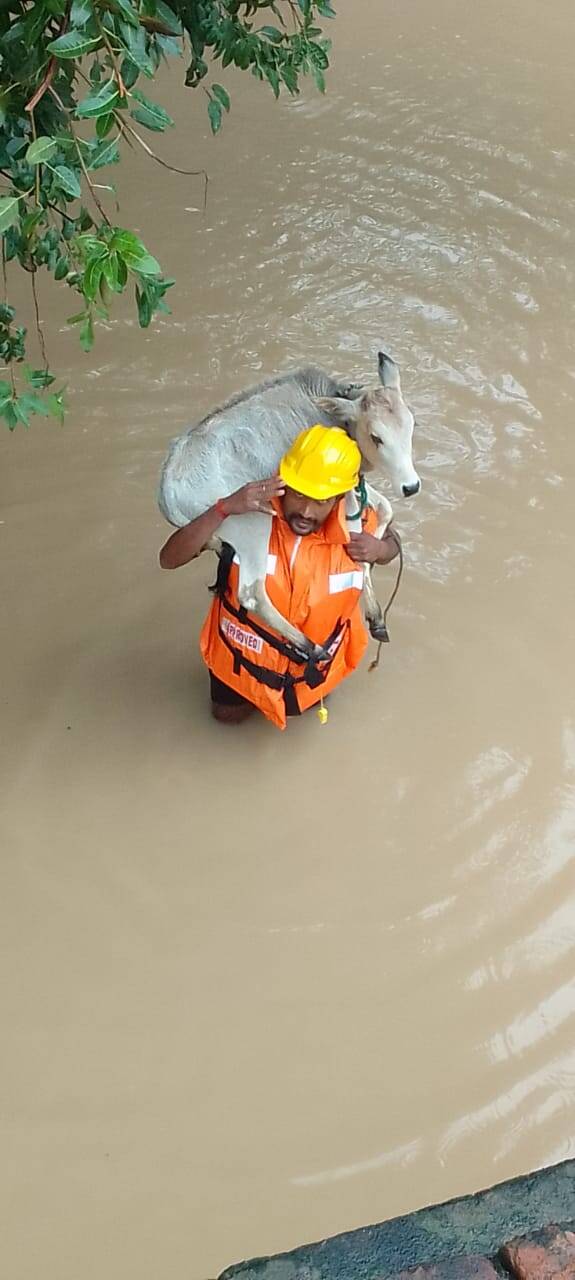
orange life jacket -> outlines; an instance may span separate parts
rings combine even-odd
[[[273,605],[294,625],[331,654],[328,662],[309,663],[276,633],[240,606],[237,593],[239,572],[231,547],[227,565],[221,561],[215,598],[202,630],[200,644],[203,660],[216,677],[251,702],[281,730],[286,727],[286,708],[301,712],[318,702],[357,667],[369,642],[359,607],[364,570],[347,555],[346,546],[349,536],[342,499],[318,532],[298,538],[283,518],[278,502],[269,540],[266,589]],[[378,525],[375,512],[367,506],[362,515],[363,529],[373,533]]]

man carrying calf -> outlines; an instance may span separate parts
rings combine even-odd
[[[281,460],[278,477],[246,485],[215,503],[208,511],[171,535],[160,553],[160,565],[168,570],[179,567],[199,555],[226,517],[264,510],[273,515],[268,548],[266,587],[271,601],[281,613],[325,652],[323,660],[311,662],[240,606],[238,599],[238,568],[231,555],[222,557],[214,602],[203,627],[200,644],[202,655],[210,673],[213,716],[222,723],[242,723],[256,708],[281,729],[285,728],[287,715],[299,714],[318,703],[357,667],[369,642],[360,609],[364,564],[388,564],[398,552],[394,535],[373,536],[379,520],[371,507],[366,506],[362,514],[362,532],[349,536],[345,515],[343,496],[359,484],[360,449],[342,429],[317,425],[302,433]]]

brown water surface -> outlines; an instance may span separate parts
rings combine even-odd
[[[176,162],[209,166],[208,217],[201,219],[201,185],[132,160],[121,178],[123,211],[178,280],[173,318],[142,335],[126,306],[84,359],[64,322],[72,301],[48,294],[50,355],[71,382],[71,411],[64,431],[46,422],[2,440],[3,668],[3,1236],[9,1280],[202,1280],[235,1259],[287,1247],[462,1193],[572,1154],[575,1112],[573,948],[575,717],[572,693],[575,171],[571,2],[455,4],[447,0],[341,0],[329,94],[279,104],[245,76],[229,80],[235,107],[218,141],[206,137],[203,102],[170,78],[163,95],[180,121],[177,134],[157,144]],[[363,670],[333,699],[328,727],[307,716],[282,735],[260,721],[232,733],[211,723],[196,641],[214,565],[206,559],[174,575],[159,572],[155,554],[166,533],[153,494],[167,441],[221,398],[263,375],[312,359],[348,376],[371,374],[380,339],[401,363],[406,394],[416,409],[421,498],[396,509],[408,568],[380,673]]]

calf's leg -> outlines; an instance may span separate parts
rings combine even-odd
[[[267,556],[272,516],[254,512],[238,517],[228,517],[219,529],[219,536],[234,547],[239,563],[239,574],[238,597],[241,605],[269,626],[306,658],[314,657],[320,659],[324,652],[287,620],[272,603],[267,593],[265,583],[267,572]]]
[[[383,612],[375,594],[371,573],[371,568],[370,564],[364,564],[364,584],[363,593],[365,614],[370,633],[373,639],[380,641],[389,639],[383,617]],[[393,514],[391,506],[388,500],[371,486],[366,483],[366,491],[369,504],[376,512],[378,519],[378,525],[374,536],[382,538],[390,523]]]

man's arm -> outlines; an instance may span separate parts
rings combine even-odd
[[[159,565],[165,569],[174,569],[188,563],[199,555],[222,522],[227,516],[244,514],[254,511],[260,511],[275,514],[270,500],[284,493],[285,487],[279,477],[274,477],[264,481],[247,484],[216,504],[187,525],[175,531],[168,539],[159,553]]]

